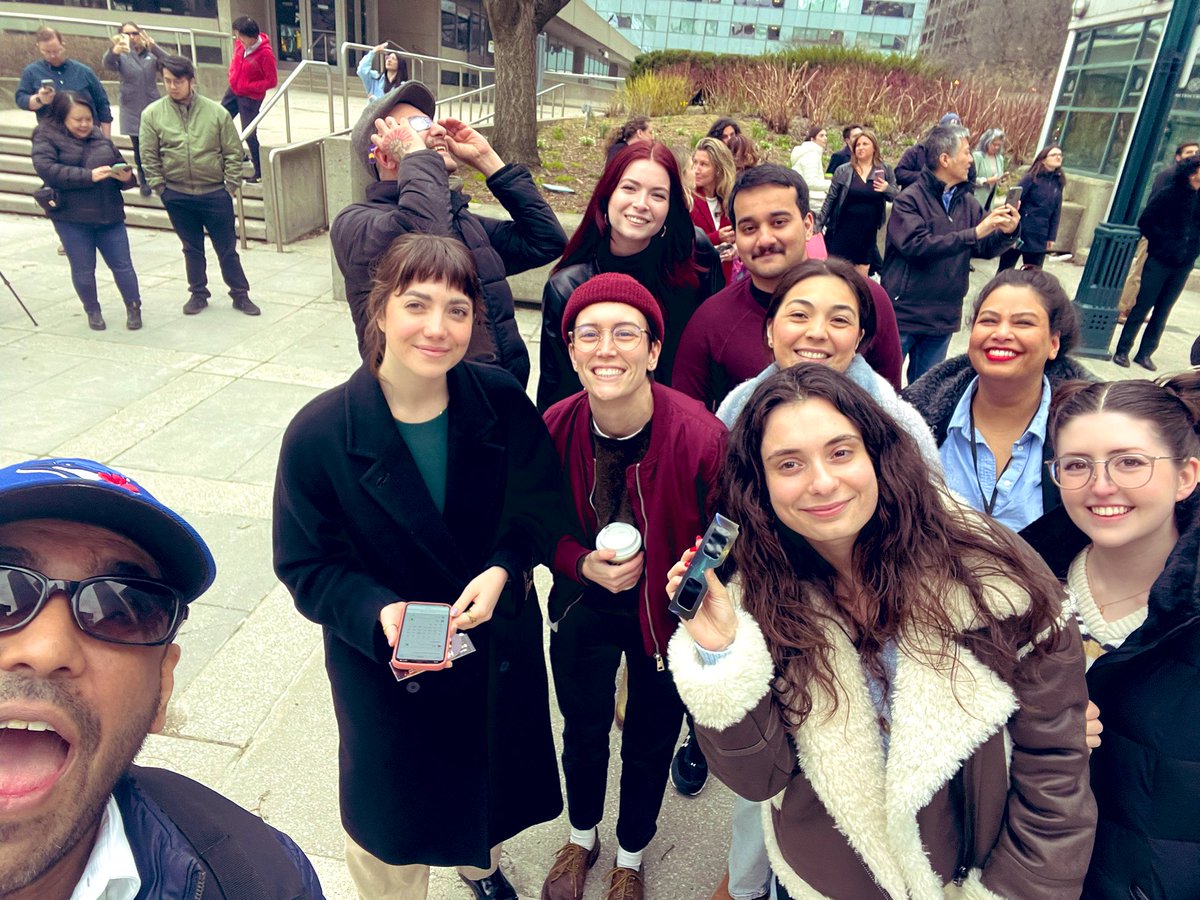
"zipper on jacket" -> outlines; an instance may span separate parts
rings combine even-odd
[[[647,622],[655,650],[654,656],[657,673],[665,671],[665,666],[657,637],[655,633],[649,598],[649,586],[644,567],[642,576],[643,586],[643,596],[647,617]],[[650,534],[650,524],[640,481],[640,463],[635,464],[635,482],[644,520],[646,524],[646,532]]]
[[[195,890],[191,895],[194,900],[199,900],[203,897],[206,881],[206,874],[204,869],[198,866],[196,885]]]
[[[593,480],[591,488],[588,495],[588,503],[592,510],[594,517],[598,518],[598,512],[595,507],[594,502],[594,493],[596,485],[596,460],[593,455]],[[557,627],[557,624],[566,618],[570,611],[582,599],[583,593],[581,590],[580,595],[568,605],[559,619],[552,623],[552,627]],[[567,452],[570,453],[570,447],[568,443]],[[585,585],[584,591],[588,590]]]

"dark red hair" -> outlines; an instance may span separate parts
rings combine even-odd
[[[697,267],[694,260],[695,228],[691,219],[689,206],[674,153],[662,142],[635,141],[617,154],[606,166],[596,185],[579,225],[567,244],[562,257],[554,271],[579,262],[587,262],[596,258],[598,248],[607,243],[610,229],[606,216],[608,204],[628,167],[638,160],[649,160],[662,166],[668,172],[670,187],[669,205],[665,225],[665,234],[655,236],[651,242],[661,244],[662,257],[661,266],[663,286],[698,286]],[[655,286],[647,285],[653,291]]]

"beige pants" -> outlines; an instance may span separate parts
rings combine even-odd
[[[1118,309],[1119,313],[1126,313],[1134,306],[1140,287],[1144,265],[1147,257],[1148,243],[1145,237],[1139,239],[1134,259],[1122,293],[1119,300]]]
[[[422,864],[390,865],[375,857],[356,843],[349,835],[345,834],[345,856],[347,867],[356,887],[360,900],[424,900],[428,893],[430,867]],[[471,880],[478,880],[493,874],[499,865],[501,845],[492,848],[490,864],[487,869],[464,866],[456,869],[462,876]]]

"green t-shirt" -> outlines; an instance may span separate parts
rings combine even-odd
[[[409,449],[432,499],[440,514],[444,512],[447,477],[448,455],[448,411],[444,410],[434,419],[419,423],[395,422],[398,430]]]

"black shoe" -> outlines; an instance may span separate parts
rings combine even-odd
[[[147,182],[142,182],[139,187],[140,194],[144,197],[148,197],[152,195],[153,191]]]
[[[247,297],[243,298],[235,298],[233,301],[233,308],[249,316],[257,316],[261,314],[261,309]]]
[[[127,307],[127,330],[140,330],[142,327],[142,320],[140,310],[140,305],[131,305]]]
[[[1157,371],[1157,368],[1150,357],[1146,356],[1134,357],[1134,362],[1145,369],[1152,372]]]
[[[184,315],[195,315],[200,313],[208,306],[208,302],[206,298],[198,295],[192,295],[183,308]]]
[[[102,331],[106,330],[106,324],[103,318],[100,310],[87,312],[87,320],[90,329],[96,331]]]
[[[677,750],[672,762],[671,769],[671,780],[677,791],[684,796],[696,796],[703,790],[708,777],[708,762],[691,734]]]
[[[1111,361],[1116,365],[1120,367],[1127,368],[1130,366],[1130,361],[1127,353],[1117,352],[1112,357]]]
[[[244,183],[249,184],[258,184],[261,180],[261,176],[256,174],[248,178],[244,179]]]
[[[460,879],[471,888],[477,900],[518,900],[518,895],[501,870],[497,868],[493,874],[478,880],[471,880],[460,874]]]

